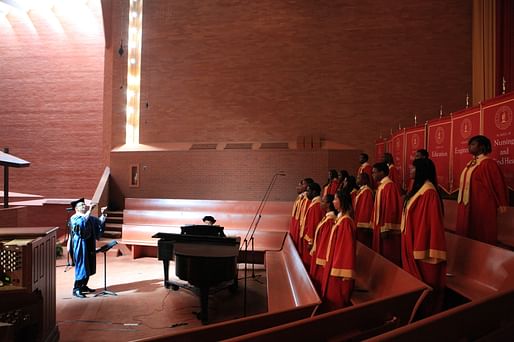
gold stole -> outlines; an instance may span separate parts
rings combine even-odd
[[[474,158],[470,161],[468,163],[462,172],[460,178],[459,189],[459,193],[457,203],[462,203],[466,206],[469,202],[471,181],[472,174],[480,163],[486,159],[491,159],[483,155],[481,155],[476,158]]]
[[[432,189],[436,190],[433,184],[429,181],[425,181],[424,185],[417,191],[415,195],[410,198],[402,213],[402,217],[401,221],[400,230],[404,233],[406,223],[409,209],[416,200],[428,190]]]
[[[303,238],[307,211],[315,204],[318,203],[320,203],[320,196],[316,196],[311,202],[308,208],[303,212],[302,211],[302,216],[300,219],[300,236],[299,234],[300,239]]]
[[[392,180],[387,176],[386,175],[381,181],[377,191],[374,206],[374,212],[373,210],[374,216],[374,224],[378,225],[380,217],[380,211],[379,211],[381,204],[381,193],[384,188],[386,184],[392,183]]]
[[[317,237],[319,233],[320,228],[330,219],[335,219],[336,217],[334,213],[334,212],[331,211],[327,213],[323,219],[318,225],[315,231],[314,237],[314,241],[313,246],[310,252],[311,255],[314,255],[315,250],[316,252],[317,244]]]

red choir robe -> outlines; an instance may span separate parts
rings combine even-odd
[[[292,235],[293,241],[299,253],[301,253],[301,244],[300,231],[303,224],[304,224],[306,211],[310,203],[310,201],[307,196],[306,191],[305,194],[302,198],[301,201],[298,205],[298,209],[295,216],[296,220],[295,225],[293,228],[293,233]]]
[[[401,244],[400,227],[402,211],[402,199],[397,187],[389,177],[384,177],[379,183],[375,199],[372,217],[373,237],[372,246],[374,250],[401,267]]]
[[[364,173],[368,174],[370,183],[370,187],[373,189],[376,189],[376,185],[373,177],[372,176],[372,166],[368,162],[364,162],[366,163],[361,164],[357,171],[357,175],[361,175],[359,174]]]
[[[420,313],[424,317],[438,312],[442,309],[444,290],[446,279],[446,245],[441,203],[436,187],[427,180],[424,185],[408,200],[403,211],[401,224],[402,240],[402,265],[403,269],[432,287],[433,291],[425,301]]]
[[[371,223],[374,203],[373,198],[373,193],[372,189],[368,185],[364,185],[357,191],[354,202],[354,221],[356,225],[357,229],[357,240],[364,244],[371,249],[372,246],[372,240],[373,232]]]
[[[306,197],[307,192],[302,192],[304,193],[299,194],[296,199],[293,205],[290,224],[289,229],[290,234],[293,241],[296,245],[296,243],[298,239],[297,237],[299,233],[299,218],[303,202]]]
[[[326,213],[324,218],[318,225],[315,232],[313,245],[310,252],[311,256],[311,262],[309,272],[309,274],[314,285],[319,294],[321,294],[321,283],[323,278],[323,274],[326,263],[326,257],[331,230],[336,220],[335,212],[331,211]]]
[[[474,239],[488,243],[495,244],[497,241],[497,207],[505,207],[508,205],[507,188],[503,175],[496,161],[488,156],[480,155],[478,158],[471,160],[464,169],[461,174],[457,208],[456,231],[459,235],[467,236]]]
[[[389,174],[388,176],[393,182],[397,187],[399,191],[401,191],[403,186],[401,178],[400,173],[394,164],[390,164],[389,167]]]
[[[321,284],[323,305],[325,310],[333,310],[351,305],[350,300],[354,285],[355,257],[356,251],[355,224],[351,217],[347,214],[343,215],[339,214],[337,219],[330,232],[326,257],[326,263]]]
[[[332,179],[330,183],[324,186],[323,191],[322,197],[324,197],[329,194],[334,196],[337,191],[339,186],[339,180],[337,179]]]
[[[300,238],[302,242],[300,245],[302,249],[301,253],[302,260],[308,271],[310,267],[311,258],[310,251],[314,240],[314,236],[315,230],[319,223],[322,219],[325,213],[321,207],[321,200],[320,196],[316,196],[318,197],[313,198],[308,207],[305,216],[305,220],[303,225],[300,230]]]

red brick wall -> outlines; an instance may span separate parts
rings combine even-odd
[[[358,162],[359,151],[333,151],[329,150],[307,151],[284,150],[280,151],[244,150],[225,150],[223,151],[178,151],[156,152],[116,152],[111,155],[112,166],[111,171],[112,178],[110,199],[113,208],[123,207],[123,197],[237,200],[261,200],[274,174],[278,171],[285,171],[286,176],[278,178],[268,200],[281,201],[293,200],[297,194],[295,188],[300,179],[310,176],[322,185],[326,182],[328,168],[347,169],[352,173]],[[137,189],[129,187],[129,170],[131,164],[139,164],[140,172],[140,185]],[[332,165],[327,163],[332,159]]]
[[[310,175],[322,184],[329,168],[346,168],[352,173],[356,170],[358,150],[362,149],[373,155],[375,138],[391,129],[412,124],[415,113],[419,122],[438,116],[441,103],[445,113],[463,108],[466,93],[471,91],[471,3],[467,1],[335,1],[295,1],[267,0],[247,2],[222,0],[204,1],[179,1],[153,0],[144,2],[144,20],[141,87],[141,142],[145,144],[175,143],[296,141],[298,136],[315,136],[349,146],[347,151],[190,151],[114,153],[110,155],[114,183],[110,197],[117,203],[123,195],[137,197],[241,199],[257,200],[261,198],[272,174],[277,170],[286,170],[289,175],[278,184],[271,199],[285,200],[294,198],[294,187],[300,178]],[[116,54],[122,39],[126,45],[128,2],[114,2],[112,10],[112,74],[107,76],[112,82],[112,111],[112,145],[116,146],[124,143],[126,57]],[[147,165],[141,172],[140,188],[128,188],[129,164]]]
[[[408,125],[416,112],[419,122],[437,116],[440,103],[446,112],[463,108],[465,95],[471,88],[471,5],[469,1],[309,1],[266,0],[249,2],[225,0],[199,1],[174,0],[145,1],[144,15],[141,135],[142,143],[249,141],[254,142],[295,141],[297,136],[316,136],[372,152],[374,138],[399,124]],[[117,51],[122,40],[126,51],[127,1],[112,1],[112,46],[105,51],[99,3],[87,6],[94,6],[97,26],[77,26],[77,17],[57,13],[64,33],[59,33],[35,11],[31,11],[33,28],[15,14],[0,19],[0,84],[3,90],[3,102],[0,108],[0,144],[11,147],[12,153],[32,162],[30,169],[12,169],[11,190],[55,197],[91,197],[109,156],[105,151],[124,142],[125,130],[126,53],[120,57]],[[199,198],[259,199],[276,165],[288,171],[288,179],[275,194],[294,198],[294,186],[299,178],[310,175],[323,182],[327,168],[338,168],[339,154],[356,154],[355,149],[341,152],[254,151],[178,152],[159,154],[138,152],[130,162],[148,163],[140,189],[127,189],[125,172],[128,154],[111,154],[114,179],[126,195]],[[93,33],[80,31],[85,27],[94,28]],[[352,171],[357,166],[352,162],[345,167]],[[210,173],[206,175],[203,170],[210,165]],[[194,172],[192,177],[181,165]]]
[[[324,139],[343,143],[372,152],[374,139],[394,128],[413,124],[413,117],[416,113],[419,123],[438,116],[441,103],[445,113],[463,108],[466,94],[471,91],[471,1],[378,1],[364,0],[344,1],[278,0],[244,1],[217,0],[209,1],[181,1],[153,0],[144,2],[144,22],[141,91],[141,142],[149,144],[159,142],[252,141],[295,141],[297,136],[317,135]],[[124,93],[117,90],[124,77],[116,72],[126,70],[119,63],[114,65],[114,109],[113,127],[123,127]],[[114,9],[113,26],[123,24],[127,10]],[[122,142],[123,129],[113,129],[113,141]],[[125,29],[113,28],[114,42],[119,42]]]
[[[92,196],[104,166],[102,158],[102,119],[104,40],[99,3],[89,2],[87,6],[73,1],[74,6],[66,7],[57,4],[52,11],[45,12],[38,9],[31,10],[28,15],[14,9],[5,17],[0,15],[0,84],[2,91],[2,103],[0,107],[0,147],[9,147],[12,154],[31,162],[31,167],[22,169],[10,169],[10,191],[32,193],[53,197],[65,197]],[[0,178],[3,183],[3,171]]]

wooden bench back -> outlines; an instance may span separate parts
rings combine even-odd
[[[501,214],[497,216],[498,234],[498,241],[503,245],[510,249],[514,249],[514,207],[508,207],[506,214]],[[457,214],[457,202],[453,200],[443,200],[445,210],[444,221],[444,228],[450,231],[455,231],[456,220]]]
[[[511,309],[514,305],[514,290],[508,292],[498,293],[489,298],[465,304],[448,310],[427,318],[375,337],[368,341],[403,341],[407,342],[414,341],[471,341],[482,339],[485,341],[506,341],[511,340],[514,335],[514,310]]]
[[[448,262],[447,271],[449,275],[447,279],[448,287],[456,290],[470,299],[475,300],[486,295],[490,295],[498,291],[504,291],[514,289],[514,252],[474,240],[456,235],[450,232],[446,233],[447,253],[447,258]]]
[[[288,235],[285,240],[281,251],[273,252],[266,252],[265,259],[268,294],[268,312],[280,311],[285,309],[307,305],[317,305],[321,303],[320,299],[298,254],[290,236]]]
[[[202,218],[207,215],[215,216],[218,224],[228,229],[248,229],[254,218],[260,203],[256,201],[237,201],[203,200],[164,199],[142,198],[127,198],[125,201],[124,224],[139,225],[152,225],[178,227],[187,224],[202,224]],[[291,202],[269,202],[265,204],[257,229],[263,231],[288,231],[291,214]]]
[[[392,296],[418,289],[426,289],[428,286],[399,267],[385,258],[359,242],[358,241],[356,251],[356,265],[355,288],[352,295],[352,303],[357,304],[371,300]]]
[[[229,339],[228,341],[321,341],[346,340],[359,340],[385,332],[407,324],[413,307],[424,290],[419,289],[383,299],[371,301],[361,305],[349,307],[312,317]]]

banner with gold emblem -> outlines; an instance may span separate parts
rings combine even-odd
[[[434,163],[436,168],[438,185],[442,189],[447,193],[450,194],[450,160],[452,124],[451,117],[436,119],[428,122],[427,127],[427,141],[426,148],[428,151],[430,157]]]
[[[373,163],[380,162],[383,160],[383,156],[385,151],[385,144],[386,140],[382,138],[380,138],[376,140],[375,145],[375,157]]]
[[[502,171],[508,186],[512,191],[514,188],[514,129],[513,125],[514,103],[514,92],[506,95],[495,98],[482,104],[483,130],[483,135],[487,137],[491,140],[492,150],[490,157],[496,159]]]
[[[405,129],[403,129],[398,132],[392,136],[392,149],[390,152],[393,156],[395,166],[399,173],[402,187],[404,189],[406,188],[405,179],[405,158],[404,154],[405,152],[404,148],[405,144],[404,142],[405,136]]]
[[[481,133],[480,124],[481,124],[480,113],[480,107],[472,107],[453,114],[451,119],[452,123],[452,150],[450,164],[451,171],[450,182],[450,192],[455,192],[459,190],[459,185],[460,175],[462,171],[471,158],[468,149],[468,140],[472,137]]]

